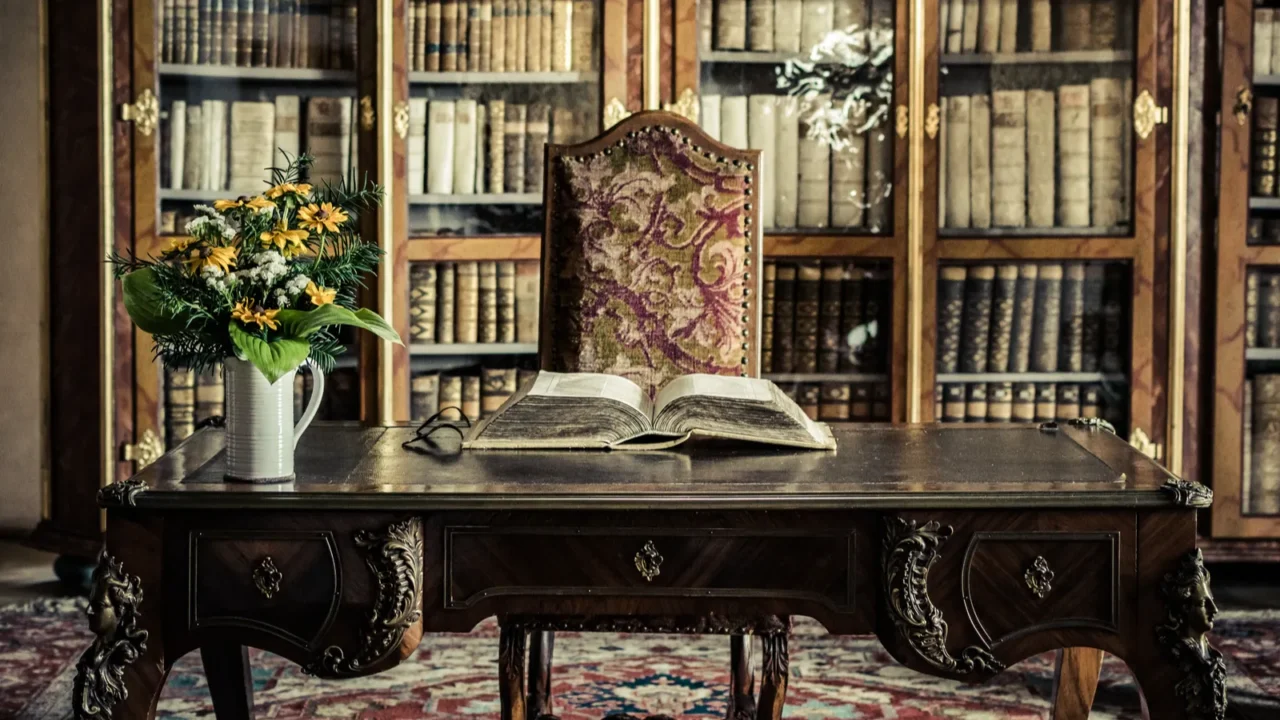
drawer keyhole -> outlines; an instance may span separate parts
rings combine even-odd
[[[265,598],[269,600],[280,590],[282,579],[282,574],[269,555],[263,557],[257,564],[253,573],[253,580],[256,587]]]
[[[641,550],[636,553],[634,560],[635,566],[646,581],[650,582],[660,574],[660,568],[664,558],[659,554],[652,540],[646,542]]]
[[[1024,579],[1031,592],[1041,599],[1045,598],[1051,591],[1054,574],[1050,568],[1046,559],[1042,556],[1037,556],[1030,567],[1025,570]]]

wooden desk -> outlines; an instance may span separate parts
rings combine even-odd
[[[450,437],[429,453],[404,450],[412,429],[317,424],[299,446],[296,484],[267,486],[222,483],[222,432],[202,431],[129,481],[105,488],[98,499],[108,510],[108,533],[89,615],[98,639],[81,660],[74,698],[78,717],[151,718],[167,672],[181,654],[201,648],[221,718],[250,715],[244,645],[266,648],[325,678],[363,675],[392,667],[435,631],[467,631],[488,615],[500,616],[504,715],[519,720],[526,714],[523,674],[527,631],[554,628],[757,633],[764,638],[759,717],[778,717],[787,678],[786,618],[813,616],[832,633],[875,634],[898,661],[923,673],[981,682],[1026,657],[1055,648],[1091,647],[1122,657],[1134,669],[1153,719],[1224,717],[1224,661],[1204,640],[1215,612],[1195,540],[1196,512],[1211,501],[1207,488],[1179,480],[1104,429],[1042,425],[839,428],[837,453],[780,451],[725,444],[695,445],[680,453],[458,452]]]

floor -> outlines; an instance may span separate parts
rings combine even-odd
[[[0,540],[0,606],[31,601],[36,599],[69,594],[62,588],[53,571],[54,554],[31,549],[11,540]]]

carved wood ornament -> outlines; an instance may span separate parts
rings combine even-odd
[[[124,677],[124,670],[145,652],[148,631],[138,628],[139,610],[143,597],[140,579],[123,571],[122,563],[103,550],[99,558],[99,564],[93,575],[93,588],[89,606],[86,611],[95,640],[78,661],[73,688],[74,713],[77,720],[110,720],[114,706],[128,698]]]
[[[940,670],[961,675],[975,673],[995,674],[1003,671],[1006,667],[986,649],[976,646],[965,647],[956,658],[946,648],[948,625],[928,595],[928,572],[939,556],[939,548],[952,534],[954,528],[931,521],[922,526],[894,515],[886,523],[882,559],[884,592],[894,624],[913,650],[930,665]]]
[[[1186,702],[1189,717],[1195,720],[1223,720],[1226,715],[1226,669],[1222,654],[1210,645],[1207,637],[1218,611],[1209,585],[1210,575],[1204,566],[1201,551],[1197,549],[1186,554],[1175,570],[1165,575],[1162,586],[1167,612],[1167,622],[1156,627],[1157,637],[1166,654],[1175,662],[1185,677],[1175,685],[1175,693]]]

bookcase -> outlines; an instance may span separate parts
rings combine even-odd
[[[405,347],[355,337],[327,416],[373,422],[419,420],[450,404],[483,415],[535,368],[543,142],[578,142],[641,109],[664,108],[691,118],[724,143],[764,149],[763,371],[820,417],[833,421],[1043,421],[1098,416],[1157,456],[1170,440],[1168,397],[1181,378],[1169,372],[1172,183],[1160,168],[1175,154],[1167,111],[1182,81],[1172,74],[1177,5],[1173,0],[192,0],[115,0],[130,9],[129,28],[115,43],[130,48],[132,117],[156,116],[152,133],[135,121],[128,169],[134,247],[145,252],[180,233],[194,203],[240,192],[238,167],[255,168],[280,144],[321,154],[335,172],[355,171],[387,186],[388,203],[361,222],[387,253],[386,265],[364,298],[397,326]],[[148,339],[134,334],[131,375],[117,389],[134,397],[133,437],[165,436],[165,387],[191,393],[194,418],[215,410],[216,378],[166,377],[150,360]],[[185,153],[208,133],[192,131],[192,114],[225,113],[226,183],[210,190]],[[246,56],[229,63],[227,18],[252,27]],[[207,22],[221,27],[221,45],[200,35]]]

